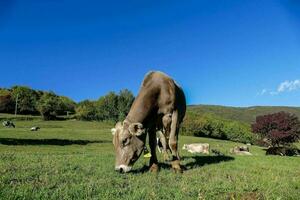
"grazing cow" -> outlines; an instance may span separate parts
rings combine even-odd
[[[138,95],[135,99],[128,114],[123,122],[124,123],[118,122],[112,130],[113,138],[113,142],[115,149],[116,158],[115,163],[115,170],[122,172],[129,172],[135,162],[140,156],[144,148],[147,134],[148,134],[151,155],[150,162],[150,171],[158,172],[158,163],[156,155],[156,131],[159,130],[163,133],[172,152],[172,160],[171,164],[175,172],[181,172],[180,159],[178,152],[178,138],[179,126],[184,117],[186,109],[186,100],[182,89],[168,76],[160,72],[150,72],[145,77],[143,81]]]
[[[1,124],[5,127],[9,127],[8,128],[12,127],[15,128],[15,126],[13,122],[9,121],[5,121]]]
[[[33,127],[29,130],[33,131],[37,131],[41,128],[39,127]]]
[[[247,146],[237,146],[235,147],[230,149],[230,153],[238,155],[252,155],[249,151],[249,147]]]
[[[182,149],[185,150],[186,150],[191,153],[198,153],[209,154],[209,144],[207,143],[196,143],[192,144],[184,144]]]
[[[289,156],[300,156],[300,150],[296,148],[288,147],[271,147],[266,150],[266,155],[272,155]]]

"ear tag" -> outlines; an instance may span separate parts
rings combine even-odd
[[[146,146],[144,148],[144,158],[150,158],[152,156],[150,152],[148,150]]]
[[[151,158],[151,156],[152,156],[150,152],[146,154],[144,154],[144,158]]]

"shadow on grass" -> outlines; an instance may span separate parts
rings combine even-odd
[[[78,140],[60,139],[27,139],[9,138],[0,138],[0,144],[5,145],[57,145],[61,146],[70,145],[86,145],[92,143],[111,143],[111,141],[105,140]]]
[[[216,164],[222,162],[234,161],[234,157],[228,156],[192,156],[190,157],[186,156],[181,158],[181,163],[186,163],[182,165],[181,166],[184,172],[185,171],[196,168],[201,167],[205,165]],[[139,173],[144,173],[149,171],[149,166],[144,165],[142,168],[138,169],[132,171],[132,173],[138,174]],[[166,163],[159,163],[160,170],[161,169],[167,169],[172,170],[170,162]],[[186,160],[187,160],[187,162],[183,162]]]
[[[185,165],[182,166],[186,169],[185,170],[193,169],[194,168],[201,167],[205,165],[216,164],[222,162],[234,161],[234,157],[228,156],[222,155],[224,156],[199,156],[183,157],[182,160],[190,160],[192,161],[188,161]]]

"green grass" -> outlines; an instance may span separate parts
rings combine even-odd
[[[41,118],[40,116],[26,115],[18,115],[20,114],[16,115],[12,114],[0,113],[0,121],[9,120],[20,120],[18,121],[23,120],[40,120]]]
[[[125,174],[120,174],[114,171],[114,154],[110,131],[112,124],[96,122],[63,121],[47,122],[34,120],[32,121],[16,121],[16,129],[0,127],[0,199],[299,199],[300,193],[300,157],[265,156],[262,148],[254,146],[249,147],[254,156],[233,156],[229,154],[229,148],[234,147],[237,143],[206,138],[200,138],[184,136],[180,136],[179,142],[181,148],[184,143],[208,142],[212,148],[220,150],[226,156],[206,156],[199,154],[191,154],[181,149],[182,163],[187,169],[181,174],[174,174],[167,164],[161,164],[161,171],[157,174],[153,174],[144,170],[144,165],[148,163],[148,159],[141,157],[135,165],[133,173]],[[28,131],[31,126],[40,126],[41,130],[37,132]],[[162,160],[161,154],[158,159]]]

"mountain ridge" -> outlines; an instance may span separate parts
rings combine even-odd
[[[200,104],[198,105],[190,105],[187,107],[187,111],[190,112],[201,115],[206,114],[212,114],[222,118],[232,120],[249,123],[253,123],[255,120],[256,116],[279,112],[281,111],[288,112],[294,114],[299,118],[300,118],[300,107],[286,106],[260,106],[238,107],[229,106],[215,105],[210,105]]]

